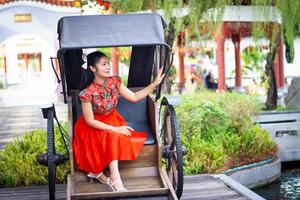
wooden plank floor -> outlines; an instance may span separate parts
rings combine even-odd
[[[221,180],[210,175],[196,175],[194,176],[185,176],[184,183],[184,191],[181,200],[195,200],[199,199],[204,200],[249,200],[228,186]],[[0,188],[0,200],[44,200],[48,199],[48,186],[33,186],[31,187],[3,188]],[[66,199],[66,185],[57,184],[56,189],[56,199],[59,200]],[[138,198],[141,200],[162,200],[166,198],[160,197],[155,197],[151,198]],[[130,197],[125,200],[131,199]]]
[[[184,191],[181,200],[235,200],[248,200],[248,198],[242,196],[231,188],[226,185],[223,181],[210,175],[196,175],[194,176],[185,176],[184,181]]]
[[[24,187],[4,188],[0,188],[0,199],[3,200],[48,200],[49,198],[48,190],[48,186],[32,186],[28,187]],[[56,200],[65,200],[66,198],[66,184],[57,184],[56,187]]]

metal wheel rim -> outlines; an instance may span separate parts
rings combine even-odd
[[[51,200],[55,200],[55,193],[56,175],[56,171],[55,154],[54,135],[54,129],[53,116],[53,112],[51,109],[48,113],[47,118],[47,150],[48,170],[48,175],[49,195],[49,199]]]
[[[171,182],[176,193],[178,198],[180,198],[182,194],[183,190],[183,167],[182,158],[183,160],[181,141],[178,133],[179,129],[176,119],[175,112],[173,109],[168,106],[166,109],[164,117],[164,132],[163,139],[164,145],[170,145],[170,150],[174,152],[174,157],[166,158],[166,168],[168,176]]]

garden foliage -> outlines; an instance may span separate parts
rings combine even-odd
[[[6,145],[5,149],[2,151],[0,151],[0,187],[7,187],[24,186],[31,185],[48,184],[48,171],[47,167],[41,165],[37,162],[37,158],[39,154],[45,153],[47,149],[47,135],[46,130],[34,130],[33,132],[27,133],[20,138],[16,139],[11,143]],[[67,174],[69,170],[68,162],[67,162],[57,167],[56,175],[57,183],[65,182]],[[63,154],[67,155],[67,152],[64,146],[63,141],[59,132],[58,128],[56,126],[55,131],[55,139],[56,151]]]
[[[277,148],[274,142],[270,137],[267,132],[258,125],[254,123],[254,116],[258,114],[261,108],[258,99],[254,96],[244,95],[233,93],[218,94],[210,92],[201,92],[182,96],[183,100],[181,105],[176,108],[176,113],[180,124],[182,141],[184,145],[188,150],[188,154],[184,158],[184,170],[186,174],[209,173],[218,173],[230,168],[263,160],[271,157],[276,154]]]

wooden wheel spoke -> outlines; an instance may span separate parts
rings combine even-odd
[[[172,173],[172,182],[174,187],[177,187],[178,181],[178,167],[175,159],[172,158],[170,159],[171,163],[170,161],[171,165],[170,163],[171,167],[171,170],[170,170]]]
[[[177,171],[175,174],[173,171],[173,185],[175,189],[176,190],[177,190],[178,182],[178,176]]]
[[[168,173],[168,177],[170,178],[170,182],[173,183],[173,177],[174,179],[173,172],[172,168],[171,167]]]
[[[176,152],[176,148],[174,140],[173,139],[171,145],[170,143],[170,148],[171,150],[175,150]]]
[[[178,178],[177,170],[174,170],[173,168],[172,172],[172,176],[171,174],[172,178],[172,181],[173,185],[175,188],[173,189],[176,189],[177,188]]]
[[[171,168],[170,160],[168,159],[167,158],[167,163],[166,164],[167,170],[170,170]]]
[[[177,163],[175,159],[171,159],[172,161],[171,160],[171,165],[174,170],[175,168],[177,172],[178,168]]]
[[[170,150],[172,147],[172,146],[174,143],[172,139],[168,138],[168,143],[170,146]]]
[[[172,139],[168,138],[167,143],[169,146],[170,144],[170,149],[172,149],[173,141]]]

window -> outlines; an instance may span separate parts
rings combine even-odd
[[[16,23],[25,22],[30,22],[32,21],[32,17],[30,13],[26,13],[22,14],[15,14],[14,16],[14,20]]]

